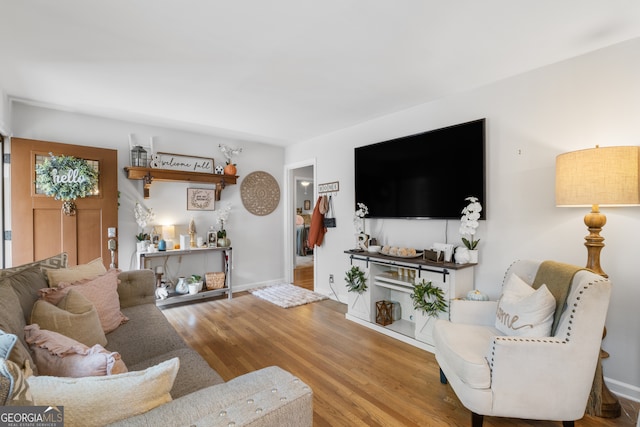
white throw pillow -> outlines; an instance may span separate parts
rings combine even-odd
[[[170,392],[179,368],[179,358],[174,358],[141,371],[135,371],[117,375],[77,378],[42,376],[31,376],[27,380],[35,405],[46,406],[64,406],[65,427],[104,425],[146,412],[172,400]]]
[[[515,274],[511,274],[507,279],[503,289],[503,294],[499,300],[496,318],[495,327],[506,335],[513,336],[546,337],[550,335],[556,306],[556,300],[544,284],[539,289],[535,290]]]

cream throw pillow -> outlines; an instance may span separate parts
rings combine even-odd
[[[71,289],[64,296],[56,306],[44,300],[39,300],[34,304],[29,323],[33,324],[37,324],[43,329],[54,331],[78,341],[90,347],[96,344],[107,346],[107,340],[100,321],[97,310],[91,302],[78,291]]]
[[[88,263],[67,268],[53,269],[47,270],[48,279],[49,283],[49,287],[57,287],[60,282],[75,282],[86,279],[92,279],[98,276],[105,274],[107,271],[104,266],[102,258],[96,258]]]
[[[505,283],[502,295],[498,303],[495,327],[506,335],[513,336],[546,337],[550,336],[556,305],[556,300],[544,284],[539,289],[535,290],[515,274],[511,274]]]
[[[32,376],[27,379],[35,405],[52,406],[64,406],[65,420],[65,427],[80,427],[104,425],[143,413],[172,400],[170,392],[179,368],[179,358],[174,358],[144,370],[109,376],[77,378],[67,378],[44,376]]]

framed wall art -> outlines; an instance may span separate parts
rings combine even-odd
[[[309,200],[304,200],[304,210],[310,210],[311,208],[311,201]]]
[[[215,210],[215,189],[195,188],[187,188],[187,210],[211,211]]]

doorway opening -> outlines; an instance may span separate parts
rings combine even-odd
[[[285,250],[287,250],[285,267],[291,283],[309,290],[315,290],[315,267],[316,255],[314,249],[308,246],[308,234],[315,201],[315,161],[309,161],[287,166],[289,188],[286,219],[287,223],[286,230],[286,240]]]

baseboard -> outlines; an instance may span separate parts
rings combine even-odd
[[[256,282],[248,284],[238,285],[232,285],[232,292],[235,293],[266,286],[270,286],[278,284],[287,283],[284,279],[279,279],[260,282]]]
[[[604,379],[606,384],[610,391],[618,396],[637,402],[640,402],[640,387],[625,383],[605,377]]]

